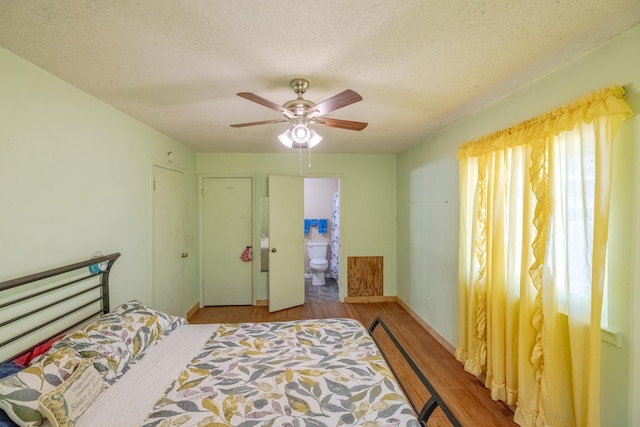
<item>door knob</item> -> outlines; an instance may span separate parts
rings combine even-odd
[[[274,253],[277,252],[276,248],[272,248],[271,251],[272,252]]]
[[[185,258],[188,257],[188,253],[184,252],[181,254],[181,258]]]

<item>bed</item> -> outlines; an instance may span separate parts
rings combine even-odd
[[[377,319],[368,330],[355,319],[326,319],[255,323],[190,325],[184,318],[163,313],[135,300],[110,309],[108,285],[111,267],[120,255],[115,253],[0,283],[0,370],[5,371],[0,381],[0,412],[0,425],[152,426],[355,426],[425,426],[430,415],[439,406],[454,425],[460,425],[433,388],[429,388],[431,397],[422,408],[416,408],[408,399],[372,335],[379,324],[390,334],[382,319]],[[391,334],[391,338],[411,363],[405,351]]]

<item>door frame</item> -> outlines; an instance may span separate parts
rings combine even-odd
[[[252,306],[256,305],[257,292],[258,272],[256,264],[255,248],[260,248],[260,243],[257,239],[255,230],[259,230],[259,216],[256,211],[259,205],[256,201],[256,174],[210,173],[198,174],[198,261],[199,265],[198,270],[198,294],[199,308],[204,308],[204,244],[202,236],[204,224],[203,219],[204,215],[203,196],[203,192],[204,180],[208,178],[249,178],[251,181],[251,224],[252,228],[251,233],[251,244],[254,249],[254,260],[252,264]]]
[[[333,178],[338,179],[339,183],[338,187],[339,191],[340,210],[339,214],[340,222],[340,252],[339,257],[340,269],[338,286],[339,284],[339,302],[344,304],[344,299],[347,295],[347,282],[346,284],[347,275],[345,243],[347,242],[343,228],[344,210],[345,210],[344,203],[345,198],[344,195],[344,182],[345,178],[343,173],[304,173],[301,178]]]
[[[183,250],[187,251],[188,228],[187,187],[186,174],[186,170],[173,164],[157,160],[152,160],[149,169],[149,193],[151,197],[149,206],[150,228],[149,260],[151,260],[149,268],[149,277],[151,278],[150,289],[150,302],[155,305],[155,281],[154,258],[154,248],[155,238],[154,231],[155,223],[154,192],[155,168],[157,167],[173,171],[182,174],[184,186],[183,199],[182,204],[184,211]],[[185,314],[188,310],[186,306],[187,302],[186,294],[188,286],[186,282],[187,272],[186,262],[183,258],[184,267],[183,272],[183,305],[182,309]]]

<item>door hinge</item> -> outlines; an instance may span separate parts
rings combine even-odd
[[[156,188],[156,182],[157,181],[153,180],[153,189],[155,192]]]

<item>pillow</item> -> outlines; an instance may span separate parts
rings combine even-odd
[[[117,307],[112,312],[105,314],[102,318],[80,330],[66,336],[54,344],[52,349],[67,347],[73,348],[84,358],[92,359],[95,367],[103,376],[106,382],[110,385],[114,383],[129,369],[130,365],[142,357],[149,348],[177,327],[187,322],[184,318],[163,313],[146,306],[135,300]]]
[[[140,358],[148,348],[160,341],[172,331],[178,327],[186,323],[186,321],[183,317],[170,315],[156,310],[143,304],[139,300],[134,300],[117,307],[102,318],[108,320],[115,319],[123,323],[123,327],[131,332],[126,341],[132,354],[134,359]]]
[[[9,418],[8,417],[4,411],[0,410],[0,427],[18,427],[18,425],[16,424]]]
[[[118,315],[139,325],[145,324],[146,326],[153,327],[161,334],[166,335],[177,327],[186,323],[186,319],[180,316],[174,316],[154,309],[143,304],[137,300],[133,300],[117,307],[105,316]]]
[[[49,351],[55,341],[59,340],[63,336],[59,336],[52,338],[27,352],[15,358],[13,362],[26,367],[35,359],[45,353]]]
[[[40,411],[54,427],[70,427],[74,426],[79,418],[104,389],[104,385],[102,376],[95,368],[89,359],[84,359],[80,365],[72,375],[64,383],[39,397]]]
[[[19,364],[14,361],[11,361],[0,364],[0,379],[1,379],[18,372],[24,369],[26,366]]]
[[[64,348],[71,348],[83,358],[92,359],[94,366],[102,375],[108,384],[112,384],[121,376],[125,373],[132,360],[132,356],[119,331],[120,327],[115,327],[107,322],[100,320],[86,328],[70,334],[55,343],[52,347],[52,351],[56,351]]]
[[[26,367],[15,363],[14,361],[11,361],[0,364],[0,379],[1,379],[18,372],[24,369]],[[0,409],[0,427],[15,427],[16,425],[8,416],[4,411]]]
[[[39,409],[38,399],[41,394],[50,391],[64,382],[76,369],[82,361],[81,357],[73,350],[68,348],[64,348],[49,353],[39,362],[0,380],[0,409],[4,410],[11,420],[20,426],[38,426],[43,422],[43,417]]]

